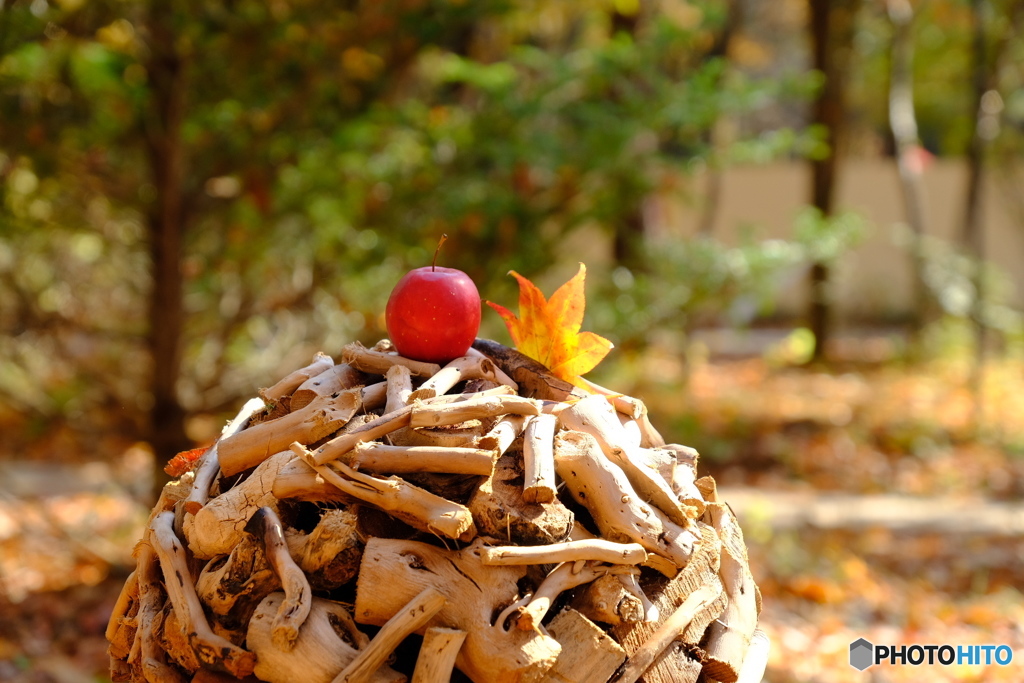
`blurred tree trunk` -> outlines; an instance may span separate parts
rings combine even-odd
[[[153,2],[150,7],[146,22],[150,53],[146,65],[150,86],[150,98],[143,122],[148,160],[156,197],[147,219],[150,244],[152,285],[150,296],[148,344],[152,366],[150,389],[152,396],[149,425],[151,443],[156,455],[155,485],[158,490],[167,479],[161,467],[173,454],[190,447],[184,426],[185,412],[177,392],[177,384],[181,369],[181,347],[184,325],[182,260],[185,225],[184,196],[185,152],[182,137],[182,125],[185,113],[186,77],[186,61],[178,47],[174,27],[173,11],[163,2]]]
[[[811,161],[811,202],[826,219],[833,214],[837,167],[844,133],[844,97],[854,34],[855,19],[861,0],[809,0],[813,67],[824,76],[824,84],[814,102],[811,123],[825,129],[830,150],[826,156]],[[811,361],[822,360],[832,331],[830,298],[828,291],[830,275],[828,263],[818,262],[812,264],[809,283],[810,297],[808,316],[810,329],[816,341]]]
[[[926,319],[929,302],[923,275],[923,238],[926,233],[922,182],[923,160],[917,125],[913,96],[913,60],[914,48],[912,32],[914,12],[909,0],[888,0],[887,9],[893,28],[889,97],[889,111],[890,125],[895,141],[897,165],[903,194],[906,219],[912,233],[911,258],[911,269],[913,280],[912,310],[910,319],[911,339],[916,341]]]

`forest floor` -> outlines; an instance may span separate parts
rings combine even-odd
[[[700,473],[713,473],[745,529],[753,570],[765,600],[760,626],[773,641],[766,682],[1024,681],[1024,598],[1017,587],[1024,585],[1024,423],[1024,364],[994,359],[986,370],[981,413],[969,388],[970,364],[958,358],[909,365],[884,356],[872,361],[869,347],[862,347],[856,357],[822,368],[794,368],[771,357],[689,359],[687,366],[674,354],[651,352],[627,371],[637,380],[628,390],[644,398],[660,431],[701,451]],[[130,446],[116,458],[100,463],[48,468],[35,462],[0,462],[0,681],[75,683],[107,680],[104,631],[107,617],[130,565],[130,551],[148,512],[131,499],[146,465],[144,452]],[[875,666],[862,673],[848,665],[849,643],[861,637],[877,644],[1008,645],[1014,653],[1011,665]]]

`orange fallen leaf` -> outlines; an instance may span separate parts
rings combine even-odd
[[[485,302],[501,315],[518,350],[549,368],[555,376],[587,389],[579,377],[592,370],[614,346],[610,341],[592,332],[581,330],[585,307],[584,285],[586,268],[581,262],[578,273],[556,290],[549,300],[530,280],[513,271],[509,273],[518,280],[520,289],[518,317],[506,308],[489,301]]]
[[[201,456],[210,448],[207,446],[197,448],[180,452],[171,459],[164,468],[165,472],[172,477],[176,478],[181,476],[192,469],[196,461]]]

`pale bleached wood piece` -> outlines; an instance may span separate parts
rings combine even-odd
[[[291,411],[297,410],[307,405],[316,398],[329,396],[345,390],[355,388],[365,384],[365,374],[346,364],[342,363],[333,366],[324,372],[307,380],[292,393],[289,406]]]
[[[361,390],[361,404],[362,410],[367,412],[376,411],[386,405],[386,394],[387,382],[378,382],[363,387]]]
[[[621,469],[602,455],[601,450],[594,437],[587,433],[575,431],[561,431],[555,437],[555,460],[556,470],[576,500],[590,511],[604,538],[614,541],[630,541],[638,543],[651,552],[661,555],[680,567],[686,565],[700,540],[691,529],[676,524],[657,508],[644,502],[637,494]]]
[[[342,463],[333,463],[333,467],[316,465],[312,454],[300,444],[292,444],[292,451],[312,467],[329,483],[347,494],[382,510],[420,530],[464,541],[470,540],[477,534],[470,511],[464,506],[431,493],[395,476],[383,479],[356,472]]]
[[[586,561],[579,568],[573,563],[565,563],[558,566],[547,575],[526,605],[520,608],[516,626],[520,630],[532,631],[539,629],[542,621],[556,598],[563,592],[590,582],[604,575],[632,570],[632,567],[622,567]]]
[[[218,458],[223,476],[230,476],[256,466],[272,455],[287,449],[290,443],[297,441],[304,444],[311,444],[335,432],[351,419],[361,407],[361,389],[349,389],[338,394],[318,398],[301,409],[275,419],[260,423],[222,441],[218,445]]]
[[[290,553],[307,577],[313,590],[332,590],[354,579],[358,572],[358,566],[362,551],[362,547],[357,529],[357,515],[351,508],[325,510],[316,526],[308,534],[292,529],[286,529],[286,539]]]
[[[642,601],[624,586],[618,576],[607,575],[592,582],[574,594],[570,604],[572,608],[591,620],[611,625],[637,623],[645,619],[645,609]]]
[[[310,613],[293,648],[289,650],[282,650],[273,641],[271,626],[284,600],[283,593],[272,593],[260,603],[249,622],[246,640],[248,646],[257,658],[254,674],[262,681],[269,683],[330,683],[357,655],[360,649],[365,648],[369,640],[356,626],[347,610],[340,604],[317,597],[313,597]],[[373,683],[405,683],[407,677],[382,665],[369,680]]]
[[[423,627],[443,608],[446,602],[445,595],[433,587],[426,588],[383,625],[379,632],[372,638],[368,646],[360,651],[357,655],[335,678],[332,683],[367,683],[374,672],[406,637]]]
[[[736,683],[761,683],[766,669],[770,651],[770,639],[764,631],[756,629],[751,638]]]
[[[553,441],[558,419],[554,414],[542,414],[528,418],[524,431],[523,455],[524,459],[524,480],[523,499],[529,503],[545,503],[554,500],[557,493],[553,451]]]
[[[467,635],[465,631],[455,629],[439,627],[430,627],[425,632],[411,683],[449,683],[458,653]]]
[[[394,364],[402,365],[408,368],[413,375],[421,377],[431,377],[441,370],[437,363],[427,363],[406,358],[393,353],[366,349],[360,342],[354,342],[344,347],[342,353],[342,362],[368,373],[380,375],[384,375]]]
[[[424,472],[459,474],[489,475],[492,471],[496,455],[494,451],[475,448],[424,446],[392,446],[375,441],[356,444],[353,450],[339,460],[359,471],[393,474]]]
[[[404,407],[410,403],[410,397],[413,391],[411,371],[404,365],[394,365],[386,372],[385,376],[387,389],[386,394],[385,414],[394,412]]]
[[[488,379],[497,382],[496,366],[490,359],[480,356],[464,356],[453,360],[428,379],[417,389],[411,394],[413,399],[427,399],[446,394],[458,383],[470,379]]]
[[[324,465],[340,457],[352,449],[357,443],[375,440],[402,428],[410,425],[410,418],[413,410],[412,406],[407,406],[396,411],[382,415],[349,432],[343,433],[321,446],[313,452],[313,460],[317,466]]]
[[[294,561],[287,546],[281,521],[273,509],[269,507],[261,507],[252,515],[245,529],[261,542],[267,559],[277,577],[286,596],[274,619],[272,626],[272,640],[279,648],[287,650],[292,648],[297,640],[299,631],[307,617],[311,606],[312,592],[308,581],[303,571]]]
[[[127,623],[129,610],[133,604],[137,605],[139,593],[138,569],[131,572],[123,584],[109,618],[105,633],[106,640],[111,643],[111,650],[115,649],[115,642],[118,632],[127,630],[136,626],[133,619],[131,624]],[[117,659],[124,659],[129,652],[126,651],[117,655]],[[130,648],[130,643],[125,644]]]
[[[713,586],[701,586],[691,593],[676,609],[672,614],[639,649],[629,657],[620,675],[615,679],[613,683],[635,683],[647,670],[672,641],[679,637],[696,614],[705,606],[717,598],[720,592]]]
[[[628,442],[628,438],[611,405],[602,396],[592,396],[581,400],[559,413],[559,420],[564,428],[587,433],[595,438],[605,456],[623,470],[637,492],[646,500],[666,514],[677,524],[688,525],[693,510],[683,507],[668,483],[658,471],[648,465],[647,458]]]
[[[156,556],[150,539],[152,534],[148,529],[143,540],[135,549],[139,582],[139,596],[140,604],[137,620],[138,626],[133,647],[127,659],[133,673],[133,678],[158,683],[184,683],[185,679],[177,669],[168,665],[166,659],[167,655],[159,641],[158,629],[167,597],[161,585],[162,577],[156,560]]]
[[[258,392],[261,398],[267,403],[273,403],[291,394],[306,381],[321,374],[334,367],[334,362],[329,356],[317,351],[311,363],[290,373],[271,387],[262,389]]]
[[[437,614],[433,624],[460,629],[468,634],[456,660],[457,667],[476,683],[521,683],[539,681],[556,660],[561,648],[556,641],[542,634],[515,629],[507,630],[502,622],[494,622],[495,614],[519,599],[518,581],[525,575],[526,567],[487,567],[480,562],[478,545],[474,544],[460,551],[450,551],[420,542],[371,537],[366,545],[360,570],[354,615],[360,623],[381,625],[394,615],[414,596],[427,587],[435,587],[448,597],[447,605]],[[387,586],[387,590],[379,590],[375,586]]]
[[[575,610],[567,608],[558,613],[547,627],[548,633],[562,645],[562,651],[554,666],[547,674],[542,683],[605,683],[625,660],[627,654],[610,636],[585,616]]]
[[[488,432],[477,440],[478,447],[495,451],[500,457],[522,433],[525,426],[526,417],[519,415],[503,415]]]
[[[242,678],[252,673],[256,657],[251,653],[218,636],[210,629],[188,568],[188,562],[183,545],[174,533],[174,513],[167,511],[156,516],[150,526],[150,536],[153,548],[159,558],[166,589],[182,627],[200,662],[213,667],[222,667],[237,677]]]
[[[186,515],[183,526],[189,547],[198,558],[205,559],[229,553],[239,541],[248,520],[257,509],[264,506],[275,506],[277,502],[273,490],[277,475],[294,456],[290,451],[283,451],[272,456],[259,465],[248,478],[211,500],[194,515]]]
[[[635,543],[621,543],[600,539],[592,539],[533,546],[505,546],[481,548],[482,562],[487,565],[548,564],[588,560],[623,565],[632,565],[641,563],[647,558],[647,553],[642,545]]]
[[[427,401],[413,402],[410,427],[431,427],[456,424],[469,420],[493,417],[506,414],[529,415],[539,415],[541,411],[540,403],[535,400],[514,395],[490,396],[449,403],[434,403]]]
[[[183,503],[184,509],[187,513],[194,514],[209,500],[210,491],[217,477],[220,467],[218,452],[220,442],[233,436],[245,428],[251,417],[264,408],[264,403],[261,399],[253,398],[246,402],[236,416],[224,427],[218,440],[206,453],[201,456],[201,460],[195,472],[195,476],[188,496]]]
[[[722,549],[719,572],[728,598],[725,609],[721,616],[710,625],[707,641],[704,672],[711,678],[722,683],[735,683],[757,625],[758,607],[757,589],[748,566],[748,559],[741,529],[732,512],[725,503],[711,503],[708,507],[708,516],[722,541]]]

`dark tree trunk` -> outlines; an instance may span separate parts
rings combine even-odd
[[[824,84],[814,103],[811,123],[822,127],[827,133],[830,150],[826,156],[811,161],[811,203],[827,218],[833,214],[837,167],[844,130],[844,95],[854,34],[854,22],[861,0],[809,0],[813,67],[824,75]],[[808,313],[809,326],[814,336],[815,344],[812,361],[823,360],[832,331],[829,289],[830,269],[828,263],[819,262],[812,265],[809,279],[810,299]]]
[[[181,368],[181,343],[184,325],[182,260],[185,225],[183,190],[185,158],[181,130],[185,112],[186,74],[185,60],[177,49],[172,12],[160,1],[151,5],[147,23],[150,57],[146,64],[150,85],[150,100],[145,122],[148,159],[155,191],[155,200],[148,217],[152,275],[152,288],[150,296],[148,344],[152,361],[151,391],[153,400],[150,415],[150,440],[157,459],[156,485],[161,486],[166,479],[161,466],[176,453],[191,446],[184,429],[185,412],[178,397],[177,384]]]

